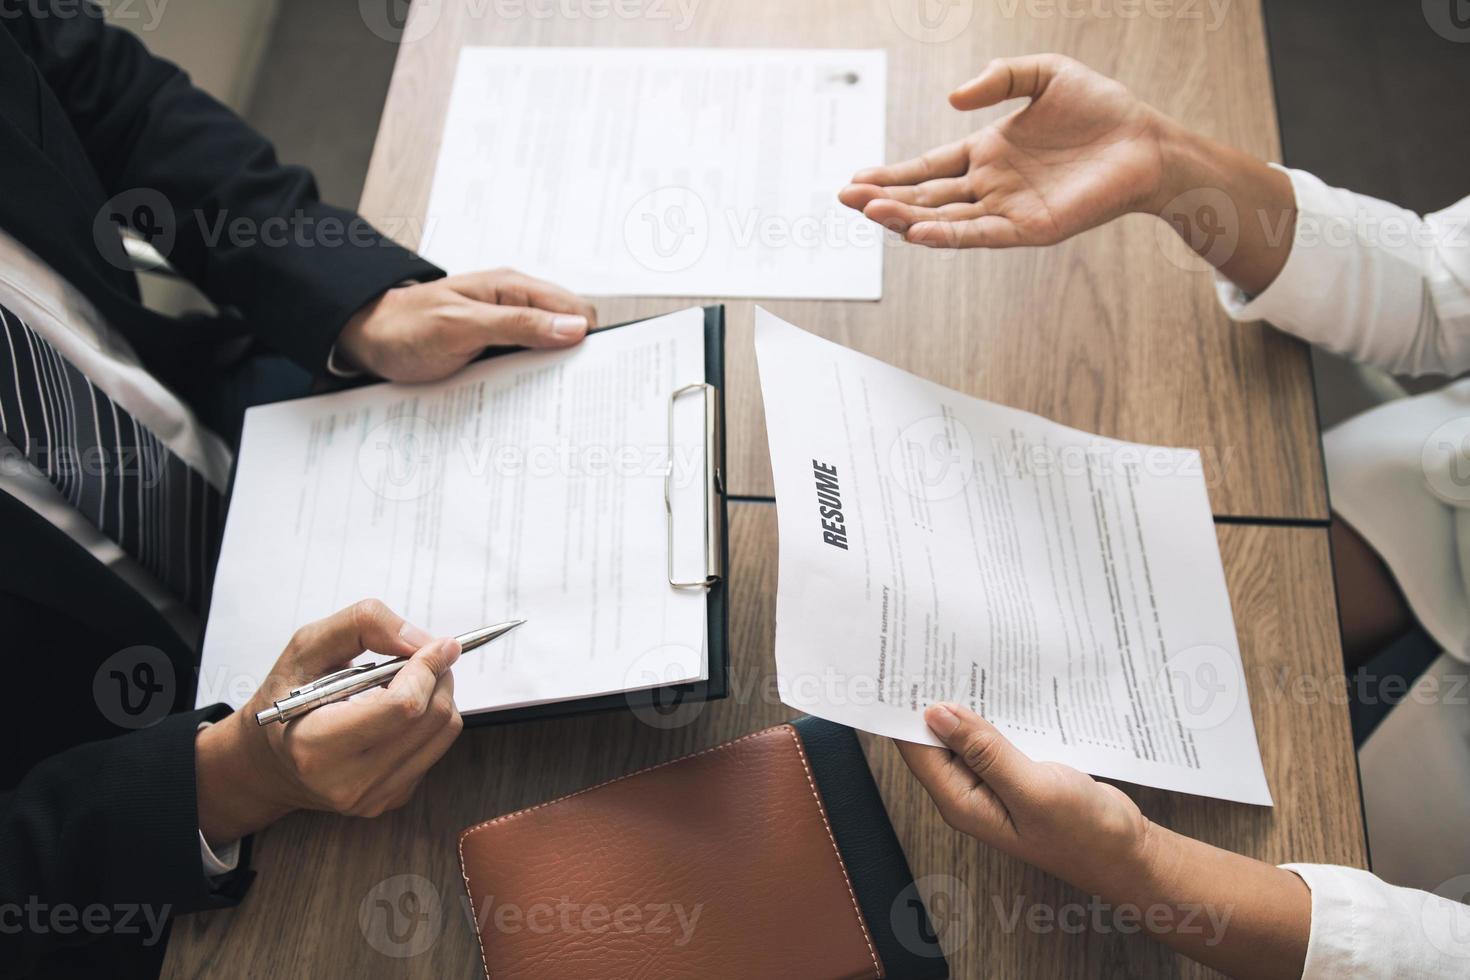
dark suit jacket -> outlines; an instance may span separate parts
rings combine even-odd
[[[322,204],[308,172],[278,163],[269,144],[223,106],[195,88],[178,68],[150,55],[132,36],[104,25],[96,8],[60,0],[0,0],[0,226],[66,277],[127,337],[153,372],[166,379],[195,375],[225,330],[199,320],[175,321],[144,309],[113,224],[118,215],[155,234],[171,262],[255,339],[317,374],[350,314],[393,284],[443,273],[367,228],[354,214]],[[223,707],[192,712],[196,662],[189,648],[140,596],[26,506],[0,492],[0,644],[7,673],[0,719],[5,747],[0,773],[0,973],[36,971],[60,947],[121,930],[129,906],[135,928],[142,908],[175,913],[229,904],[242,893],[248,870],[214,888],[203,875],[198,847],[193,744],[198,720],[222,716]],[[172,682],[144,686],[179,712],[140,730],[118,714],[113,685],[127,686],[132,667],[106,668],[118,651],[142,647]]]

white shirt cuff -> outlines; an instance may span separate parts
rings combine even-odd
[[[338,378],[349,379],[361,377],[365,372],[343,365],[336,345],[334,344],[328,354],[326,366],[328,373]]]
[[[204,872],[207,877],[214,877],[235,871],[238,867],[240,852],[240,842],[236,841],[216,851],[209,846],[201,830],[199,834],[201,856]]]
[[[1466,358],[1466,338],[1442,330],[1428,297],[1463,298],[1466,289],[1443,259],[1463,260],[1466,249],[1444,248],[1453,244],[1454,223],[1435,214],[1426,219],[1388,202],[1327,185],[1313,174],[1271,165],[1291,178],[1297,216],[1293,228],[1279,228],[1273,214],[1242,212],[1241,221],[1260,221],[1267,236],[1291,234],[1291,250],[1281,272],[1265,290],[1253,298],[1216,272],[1217,294],[1228,316],[1238,321],[1265,320],[1309,342],[1394,373],[1444,371]]]
[[[1450,879],[1444,886],[1454,892],[1453,900],[1431,893],[1389,885],[1367,871],[1340,866],[1305,864],[1289,864],[1280,866],[1297,874],[1311,889],[1311,930],[1302,980],[1404,976],[1423,978],[1462,978],[1470,973],[1470,908],[1458,901],[1470,890],[1470,878]]]
[[[1318,312],[1333,294],[1341,295],[1348,284],[1341,278],[1361,266],[1360,251],[1381,247],[1376,228],[1394,238],[1390,225],[1398,225],[1399,235],[1420,224],[1420,217],[1388,202],[1325,185],[1317,176],[1273,163],[1269,166],[1289,177],[1297,208],[1297,223],[1291,228],[1273,228],[1273,215],[1255,214],[1268,235],[1292,235],[1292,248],[1275,280],[1255,298],[1217,272],[1213,274],[1221,303],[1232,320],[1266,320],[1288,327]],[[1413,273],[1414,291],[1397,298],[1411,308],[1403,311],[1410,322],[1419,319],[1419,266],[1412,262],[1404,271]]]
[[[207,877],[214,877],[232,872],[238,867],[240,852],[240,841],[235,841],[216,850],[210,847],[201,829],[198,832],[201,857],[204,872]],[[197,726],[196,732],[210,726],[212,722],[204,721]]]

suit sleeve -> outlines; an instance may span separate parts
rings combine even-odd
[[[443,275],[442,271],[386,238],[355,213],[321,203],[312,174],[303,168],[279,163],[269,142],[226,107],[196,88],[180,68],[150,54],[133,35],[105,24],[93,0],[0,0],[6,25],[33,60],[69,118],[109,196],[142,189],[161,193],[173,211],[154,220],[170,222],[174,239],[166,257],[219,306],[237,310],[257,336],[317,375],[324,371],[329,350],[352,314],[385,290],[405,280],[426,281]]]
[[[89,940],[95,932],[80,927],[86,916],[105,908],[106,929],[155,931],[169,915],[234,905],[254,874],[243,868],[224,878],[208,879],[202,864],[197,818],[194,741],[199,722],[223,717],[228,709],[218,706],[169,716],[156,725],[126,735],[80,745],[39,762],[13,789],[0,796],[0,950],[0,975],[24,975],[51,949]],[[57,920],[57,909],[71,919]]]

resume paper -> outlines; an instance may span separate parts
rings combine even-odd
[[[938,745],[921,712],[941,699],[962,703],[993,723],[1032,758],[1069,764],[1095,775],[1239,802],[1270,805],[1201,463],[1197,451],[1137,445],[1094,436],[1024,412],[965,396],[796,328],[758,307],[755,336],[776,492],[780,538],[776,654],[781,699],[795,709],[881,735]]]
[[[855,171],[884,161],[885,52],[871,50],[634,49],[466,47],[460,52],[419,251],[453,273],[507,264],[584,294],[877,299],[882,292],[882,231],[834,197]]]
[[[238,709],[259,685],[297,628],[365,598],[380,598],[403,617],[436,635],[455,635],[514,618],[528,621],[501,639],[464,655],[454,668],[457,703],[464,714],[707,679],[705,593],[669,587],[664,487],[667,472],[677,535],[676,572],[703,575],[704,468],[703,405],[694,396],[675,402],[674,439],[670,447],[670,396],[678,387],[704,382],[704,313],[697,308],[590,335],[573,349],[518,352],[482,361],[442,382],[420,385],[385,384],[249,409],[247,416],[204,644],[197,704],[226,701]]]

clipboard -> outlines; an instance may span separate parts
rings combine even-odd
[[[623,710],[636,711],[648,718],[673,717],[682,706],[727,698],[729,687],[728,527],[724,417],[723,413],[725,312],[723,305],[704,306],[705,382],[687,386],[669,394],[670,442],[672,446],[674,404],[678,399],[703,397],[705,404],[705,527],[698,529],[675,526],[671,505],[669,476],[665,477],[664,501],[668,536],[668,582],[663,587],[706,590],[708,680],[464,715],[466,729],[518,722],[577,716]],[[702,531],[704,537],[705,579],[689,579],[673,566],[674,541]],[[486,351],[482,357],[499,356],[522,348],[499,348]],[[650,317],[599,328],[605,330],[632,327]]]
[[[706,472],[704,476],[704,528],[675,526],[669,498],[669,475],[664,478],[663,502],[669,543],[669,578],[662,587],[706,590],[706,624],[707,680],[618,693],[464,715],[466,728],[621,710],[636,711],[655,724],[683,706],[722,699],[729,695],[729,546],[726,540],[725,437],[725,306],[708,306],[704,309],[704,381],[669,394],[670,442],[672,446],[673,405],[677,399],[703,396],[706,437]],[[680,580],[673,564],[672,543],[687,533],[704,533],[704,580]],[[313,388],[312,395],[379,383],[374,378],[326,378]],[[213,594],[201,610],[196,649],[203,649]],[[474,360],[484,360],[526,349],[521,347],[491,347]],[[225,491],[226,509],[233,496],[239,461],[238,455],[231,467]],[[188,677],[188,701],[195,701],[200,675],[196,668]],[[598,332],[638,325],[652,316],[600,328]]]
[[[702,397],[705,404],[705,526],[701,529],[675,526],[670,498],[670,476],[665,477],[663,498],[669,547],[668,580],[655,583],[655,587],[705,590],[707,598],[707,680],[463,715],[466,728],[622,710],[638,711],[655,724],[687,705],[727,698],[729,686],[728,564],[725,433],[723,408],[725,319],[723,305],[703,306],[705,380],[670,393],[670,445],[675,402],[680,399]],[[673,561],[673,543],[687,533],[704,535],[705,576],[702,580],[682,578]],[[318,394],[379,383],[373,378],[333,379],[312,392]],[[525,348],[507,346],[488,348],[476,361],[520,351]],[[203,637],[209,618],[208,602],[202,613],[198,649],[203,649]],[[231,468],[226,504],[233,494],[238,458]],[[599,330],[623,329],[653,317],[607,326]],[[187,692],[191,704],[195,698],[195,689]],[[191,685],[197,689],[197,671]]]

